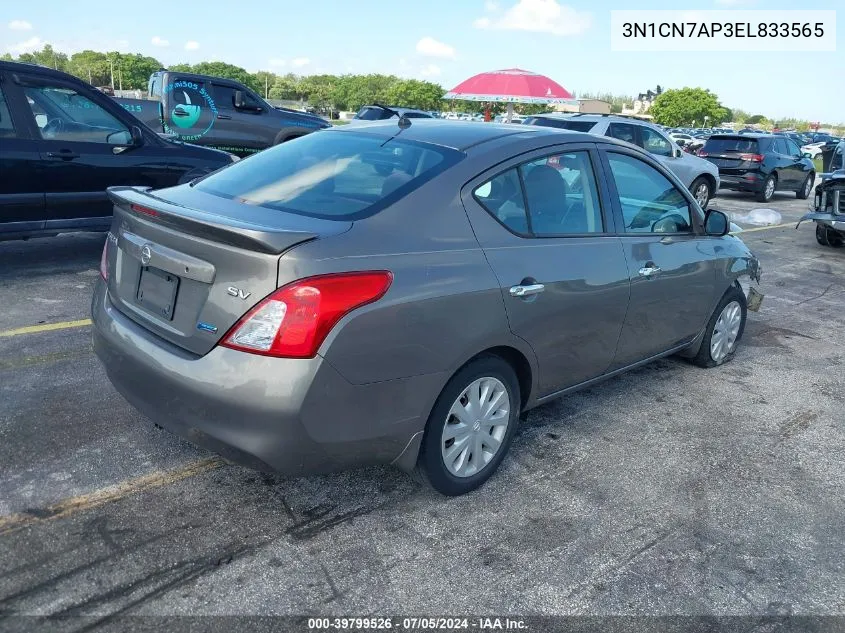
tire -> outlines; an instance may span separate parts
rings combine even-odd
[[[806,178],[802,184],[800,189],[796,193],[796,197],[801,200],[806,199],[809,197],[815,178],[815,174],[811,172]]]
[[[755,195],[758,202],[768,202],[772,199],[773,194],[777,187],[777,178],[774,174],[770,174],[764,182],[761,190]]]
[[[699,350],[693,361],[696,365],[706,368],[714,367],[725,363],[732,359],[738,344],[743,334],[747,315],[747,307],[745,295],[736,285],[732,285],[722,298],[707,324],[704,337]],[[734,335],[726,340],[727,349],[723,348],[722,352],[714,357],[713,341],[717,328],[717,324],[720,324],[722,332],[729,323],[721,320],[723,314],[733,304],[738,304],[739,314],[739,322]],[[733,328],[728,328],[730,332]]]
[[[519,385],[514,369],[499,356],[482,356],[466,365],[449,380],[435,403],[427,423],[416,469],[417,478],[428,483],[441,494],[455,496],[467,493],[481,486],[496,470],[508,451],[516,429],[521,405]],[[497,392],[507,394],[507,403],[494,410],[491,416],[474,421],[466,420],[471,426],[465,431],[457,429],[463,426],[452,412],[454,407],[460,407],[467,391],[479,384],[483,387],[474,393],[482,395],[484,386],[492,389],[490,395],[495,396]],[[450,461],[445,455],[465,438],[464,449],[457,448]],[[498,443],[498,448],[488,457],[490,446],[485,441],[485,437]],[[497,422],[488,428],[480,423],[488,420]],[[506,405],[507,413],[502,413]],[[474,452],[480,446],[480,452]]]
[[[272,145],[277,145],[296,138],[306,135],[310,130],[298,127],[288,127],[280,130],[275,137]]]
[[[700,176],[693,181],[690,187],[690,191],[698,202],[701,208],[705,211],[712,196],[712,186],[707,178],[703,176]]]
[[[828,231],[826,226],[820,224],[816,224],[816,228],[815,232],[817,241],[820,245],[825,246],[830,246],[828,238]]]

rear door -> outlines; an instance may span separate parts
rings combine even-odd
[[[31,136],[29,128],[21,116],[19,97],[15,85],[0,73],[0,234],[7,233],[36,231],[44,228],[45,216],[43,185],[38,179],[36,170],[39,158],[37,143]]]
[[[137,148],[129,147],[132,135],[128,124],[102,104],[103,95],[78,84],[56,78],[19,74],[20,91],[25,102],[29,128],[37,139],[39,153],[38,176],[45,194],[46,228],[83,228],[102,225],[106,229],[113,207],[106,194],[106,188],[115,185],[145,185],[155,187],[170,183],[167,160],[157,145],[145,145]]]
[[[703,220],[685,188],[677,184],[643,157],[622,148],[604,146],[602,157],[607,172],[612,176],[608,178],[616,220],[627,264],[630,283],[630,299],[613,368],[620,368],[669,350],[692,340],[704,327],[715,300],[716,262],[717,258],[712,239],[703,234]]]
[[[788,141],[785,137],[776,137],[773,142],[774,151],[777,156],[778,166],[778,177],[779,181],[778,186],[779,189],[796,189],[798,186],[798,180],[801,174],[800,159],[791,156]]]
[[[629,282],[624,255],[608,209],[596,150],[594,144],[574,144],[517,157],[474,179],[462,190],[463,201],[477,237],[499,281],[511,330],[531,345],[539,361],[541,394],[546,395],[604,374],[613,359],[628,302]]]
[[[800,148],[794,140],[790,138],[785,139],[787,153],[791,162],[791,168],[794,178],[793,183],[796,190],[800,189],[810,171],[810,167],[804,158]]]

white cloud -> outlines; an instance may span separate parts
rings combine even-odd
[[[278,68],[284,67],[287,65],[287,61],[283,59],[279,58],[272,58],[267,62],[271,67]]]
[[[455,48],[442,42],[438,41],[431,37],[424,37],[417,42],[416,51],[423,56],[450,59],[454,59],[456,56]]]
[[[519,0],[517,4],[507,10],[499,16],[493,18],[485,16],[475,20],[474,26],[480,29],[513,30],[550,33],[557,36],[577,35],[589,29],[592,22],[592,16],[586,12],[580,12],[569,6],[560,4],[555,0]]]
[[[200,46],[199,42],[195,41],[192,40],[185,43],[184,48],[185,50],[189,51],[193,51],[197,50],[201,47]]]
[[[300,57],[292,60],[291,63],[292,67],[301,68],[310,64],[311,60],[306,57]]]
[[[18,55],[35,51],[42,49],[47,43],[37,36],[34,36],[24,41],[7,47],[8,52]]]
[[[158,36],[153,36],[151,40],[152,45],[159,47],[169,47],[169,41]]]
[[[10,30],[21,31],[28,31],[33,29],[32,24],[27,21],[23,20],[13,20],[7,24]]]
[[[437,66],[433,64],[430,64],[420,69],[420,74],[424,77],[435,77],[441,75],[441,69]]]

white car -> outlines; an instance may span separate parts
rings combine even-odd
[[[683,145],[693,140],[693,136],[683,133],[673,132],[668,135],[679,145]]]
[[[642,148],[650,153],[676,176],[690,191],[702,209],[706,209],[707,205],[720,186],[719,169],[712,163],[682,150],[672,136],[677,134],[693,141],[693,136],[677,133],[667,136],[663,130],[648,122],[638,119],[613,115],[546,113],[525,118],[525,123],[572,130],[610,137],[629,142]]]
[[[814,159],[821,155],[822,152],[821,147],[825,145],[824,141],[819,143],[813,143],[805,145],[800,148],[802,153],[808,153],[812,159]]]

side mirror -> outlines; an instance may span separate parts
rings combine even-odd
[[[705,234],[713,236],[723,236],[729,233],[730,226],[729,221],[727,217],[723,212],[713,209],[709,209],[705,215]]]
[[[679,148],[673,148],[673,157],[676,158],[681,158],[683,154],[683,150]]]
[[[144,138],[143,133],[139,126],[133,125],[131,128],[131,145],[134,147],[138,147],[144,144]]]
[[[802,157],[812,159],[812,154],[808,152],[804,152],[803,154],[802,152]]]
[[[244,100],[243,92],[240,90],[236,90],[234,93],[233,104],[236,109],[240,109],[244,108],[246,104]]]

